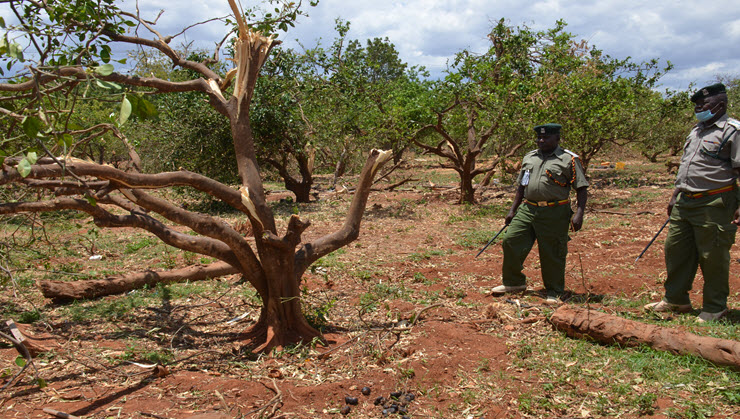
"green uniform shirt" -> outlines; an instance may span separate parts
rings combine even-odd
[[[733,184],[737,177],[733,169],[740,166],[740,122],[725,115],[706,128],[703,123],[696,124],[686,139],[683,153],[675,184],[678,189],[685,192],[698,192],[710,190]]]
[[[558,146],[553,152],[544,156],[538,149],[530,152],[524,156],[521,170],[517,179],[517,185],[525,185],[524,198],[531,201],[561,201],[569,198],[570,188],[576,189],[589,186],[580,161],[577,155]]]

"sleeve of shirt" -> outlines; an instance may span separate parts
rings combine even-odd
[[[733,168],[740,168],[740,130],[733,125],[729,125],[727,134],[733,133],[729,136],[728,142],[730,145],[730,157],[731,163]]]
[[[577,157],[572,160],[575,172],[575,181],[573,185],[573,189],[578,189],[584,187],[588,187],[589,183],[585,175],[580,158]]]
[[[519,172],[516,181],[516,186],[521,186],[521,184],[525,170],[526,156],[525,157],[522,162],[520,171]]]

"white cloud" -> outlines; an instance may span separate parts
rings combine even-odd
[[[733,21],[727,22],[722,25],[723,32],[727,34],[727,42],[735,42],[740,41],[740,19],[738,19]]]
[[[412,65],[424,65],[438,76],[449,58],[465,48],[482,53],[489,45],[486,34],[501,17],[516,26],[526,25],[536,30],[552,28],[558,19],[563,19],[568,25],[566,29],[580,39],[585,39],[611,56],[621,58],[629,56],[638,61],[656,58],[674,63],[675,69],[664,78],[664,83],[681,89],[693,82],[700,84],[713,80],[717,72],[738,73],[733,46],[740,40],[740,13],[735,0],[715,0],[711,2],[696,0],[657,1],[647,0],[536,0],[530,3],[508,0],[320,0],[318,7],[306,9],[311,18],[299,18],[296,28],[280,36],[286,47],[300,48],[294,38],[310,48],[322,37],[325,46],[335,39],[334,20],[339,17],[351,23],[350,38],[362,40],[377,37],[387,37],[395,44],[403,59]],[[192,0],[148,0],[138,2],[142,10],[152,19],[161,8],[165,10],[157,26],[163,34],[174,34],[188,24],[231,13],[226,0],[204,3]],[[226,33],[223,24],[218,22],[189,30],[186,36],[174,42],[191,41],[202,47],[210,47]],[[133,8],[135,0],[121,0],[124,7]]]

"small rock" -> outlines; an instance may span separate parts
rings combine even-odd
[[[350,405],[357,405],[358,403],[358,398],[354,397],[350,397],[348,396],[346,397],[345,398],[345,402]]]
[[[340,411],[340,412],[342,415],[346,415],[350,413],[351,409],[352,408],[348,405],[344,405]]]
[[[368,387],[364,387],[361,389],[361,393],[366,396],[370,394],[371,393],[371,389]]]

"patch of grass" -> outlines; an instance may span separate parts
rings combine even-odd
[[[644,346],[633,348],[621,348],[617,346],[605,346],[582,340],[574,340],[558,334],[547,337],[532,336],[513,344],[516,357],[514,363],[524,369],[538,372],[549,379],[554,386],[549,392],[543,388],[522,396],[518,403],[523,413],[534,416],[559,417],[561,407],[545,403],[543,399],[548,396],[561,401],[579,400],[583,410],[599,416],[610,417],[641,417],[659,414],[671,417],[707,417],[719,411],[715,408],[719,403],[730,404],[737,397],[737,385],[740,381],[740,373],[727,368],[718,367],[696,356],[686,355],[676,355]],[[657,395],[677,401],[684,401],[681,407],[657,414]],[[585,398],[567,384],[582,383],[588,387],[607,391]]]
[[[481,229],[468,229],[460,234],[460,235],[455,241],[456,244],[467,248],[479,248],[483,246],[499,232]],[[495,243],[501,242],[503,234],[496,239]]]
[[[508,212],[511,205],[504,203],[498,203],[494,204],[481,205],[465,204],[462,208],[461,215],[450,215],[446,222],[448,224],[460,222],[467,222],[480,219],[485,219],[489,220],[493,223],[499,220],[503,223],[503,219]]]
[[[341,269],[345,267],[345,263],[339,260],[338,256],[339,257],[343,255],[347,252],[345,248],[341,248],[317,260],[311,267],[312,272],[315,272],[316,268],[320,267],[327,268],[336,268]]]
[[[159,349],[153,350],[144,348],[135,343],[133,343],[128,345],[124,353],[120,355],[120,359],[124,360],[142,362],[155,363],[165,365],[174,361],[174,355],[168,349]]]
[[[408,256],[408,259],[412,261],[417,262],[430,259],[434,256],[446,255],[446,252],[441,250],[428,250],[421,252],[417,253],[413,253]]]
[[[328,316],[329,312],[334,308],[337,302],[337,298],[330,298],[315,305],[305,305],[303,311],[306,319],[310,325],[322,332],[329,326]]]
[[[363,309],[368,310],[374,310],[382,302],[388,299],[401,299],[408,300],[411,294],[411,291],[407,289],[402,280],[399,284],[381,283],[376,284],[367,292],[360,296],[360,304]]]
[[[131,254],[136,253],[144,248],[151,246],[157,243],[156,239],[149,237],[145,237],[136,241],[127,243],[124,250],[125,254]]]

